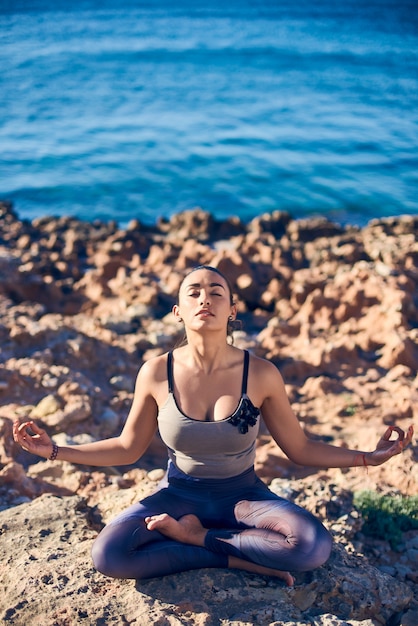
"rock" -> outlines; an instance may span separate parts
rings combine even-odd
[[[267,626],[277,622],[281,624],[333,624],[340,626],[354,620],[362,623],[388,623],[393,616],[403,611],[411,600],[412,592],[408,587],[373,568],[362,558],[349,555],[342,547],[335,546],[329,563],[310,574],[298,574],[295,588],[285,588],[280,580],[231,570],[205,569],[144,581],[108,579],[93,569],[90,556],[91,546],[101,524],[95,511],[79,496],[62,497],[44,495],[31,502],[0,512],[0,559],[3,564],[0,609],[0,623],[25,626],[36,618],[38,624],[67,624],[128,623],[132,624],[189,623],[206,625],[246,623]]]
[[[323,218],[315,218],[311,219],[304,219],[291,221],[288,225],[287,231],[293,241],[304,242],[308,242],[320,238],[328,238],[337,235],[341,235],[344,233],[344,229],[338,225]]]
[[[39,419],[43,420],[52,414],[56,413],[57,411],[61,410],[61,405],[57,398],[53,395],[48,395],[43,398],[34,408],[31,413],[31,419]]]
[[[148,478],[152,481],[157,482],[161,481],[164,477],[165,473],[165,471],[161,469],[155,469],[148,472]]]
[[[4,418],[0,417],[0,466],[4,466],[13,461],[15,457],[19,452],[19,450],[13,439],[12,434],[12,424],[11,420]]]
[[[418,625],[418,609],[414,610],[409,610],[401,617],[400,626],[416,626],[417,623]]]
[[[259,237],[266,233],[270,234],[275,238],[281,238],[286,233],[286,229],[292,220],[292,219],[289,213],[282,211],[275,211],[273,212],[264,214],[253,219],[249,225],[249,232],[254,234]]]
[[[379,360],[379,364],[386,369],[389,370],[399,365],[403,365],[414,371],[418,371],[418,334],[412,338],[408,336],[401,336],[398,334],[393,334],[391,338],[389,338],[382,351],[382,355]]]
[[[103,433],[108,433],[110,434],[116,431],[120,424],[120,416],[114,411],[110,408],[105,408],[98,418],[98,422],[99,421],[103,429]]]

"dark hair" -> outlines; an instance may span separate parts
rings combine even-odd
[[[215,267],[207,265],[200,265],[195,267],[191,270],[185,275],[181,284],[183,284],[184,280],[190,275],[194,272],[200,270],[207,270],[215,273],[221,277],[226,283],[230,294],[230,304],[232,305],[234,304],[233,295],[233,290],[232,285],[228,277]]]

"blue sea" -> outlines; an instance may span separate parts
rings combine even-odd
[[[0,199],[12,200],[20,218],[32,219],[44,215],[72,215],[84,219],[116,220],[123,227],[133,218],[151,224],[164,217],[199,206],[221,219],[235,215],[246,221],[264,212],[284,210],[299,218],[321,214],[339,223],[364,225],[372,218],[418,212],[418,3],[414,0],[180,0],[0,0]]]

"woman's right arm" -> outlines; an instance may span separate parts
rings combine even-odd
[[[138,374],[136,382],[133,402],[121,434],[116,437],[78,445],[60,446],[56,458],[76,464],[82,464],[94,466],[111,466],[128,465],[137,461],[144,453],[148,447],[157,429],[157,418],[158,408],[152,392],[154,364],[148,362],[143,365]],[[54,442],[45,430],[32,421],[20,423],[15,421],[13,431],[14,439],[22,448],[31,453],[49,459],[53,451]]]

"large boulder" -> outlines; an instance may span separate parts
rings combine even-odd
[[[145,626],[157,624],[214,626],[219,624],[235,626],[253,624],[257,626],[311,624],[331,625],[362,624],[366,626],[394,623],[393,619],[404,611],[411,600],[412,592],[409,587],[374,568],[362,557],[352,555],[341,546],[335,545],[330,559],[326,565],[312,572],[297,575],[294,588],[286,588],[280,580],[234,570],[204,569],[143,581],[108,579],[93,568],[90,556],[91,545],[103,523],[98,508],[89,507],[81,496],[58,497],[47,493],[36,499],[0,513],[0,530],[2,537],[0,545],[1,575],[0,623],[21,626],[33,625],[134,624]],[[127,489],[115,504],[136,496],[135,489]]]

